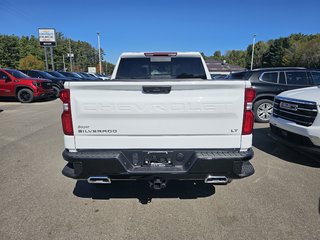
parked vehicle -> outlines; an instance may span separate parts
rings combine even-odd
[[[61,72],[63,71],[59,72],[61,74],[66,77],[75,81],[84,80],[79,75],[72,72]]]
[[[71,73],[79,77],[81,81],[82,80],[88,80],[90,79],[86,79],[85,76],[82,75],[77,72],[73,72]]]
[[[55,93],[55,97],[59,97],[60,90],[64,88],[63,86],[65,79],[60,77],[56,77],[46,72],[37,70],[19,70],[21,71],[29,76],[33,78],[38,78],[51,80],[52,82],[52,87]]]
[[[311,86],[319,84],[320,80],[320,70],[308,70],[304,68],[265,68],[263,69],[257,69],[250,71],[246,71],[234,73],[230,74],[228,78],[231,79],[239,79],[250,80],[253,88],[256,90],[256,99],[255,97],[253,108],[255,116],[255,120],[258,122],[268,122],[272,113],[272,106],[274,98],[276,95],[284,91],[300,88]]]
[[[220,74],[210,74],[212,79],[215,80],[227,79],[228,75]]]
[[[90,74],[92,76],[99,78],[103,80],[110,80],[110,76],[102,75],[104,74],[92,73],[87,73]]]
[[[84,79],[88,80],[97,81],[102,80],[102,79],[95,77],[87,73],[83,72],[76,72],[84,78]]]
[[[75,78],[75,80],[89,81],[94,80],[91,76],[88,77],[78,72],[61,72],[62,74],[66,76]]]
[[[63,156],[68,163],[62,171],[65,176],[76,179],[87,179],[89,183],[108,183],[119,180],[149,180],[150,186],[157,190],[165,187],[168,180],[201,180],[207,183],[227,183],[231,180],[251,176],[255,171],[249,160],[253,157],[252,142],[252,133],[254,117],[251,108],[255,93],[250,86],[250,81],[212,81],[206,65],[200,53],[184,53],[168,52],[166,53],[125,53],[121,55],[110,81],[74,82],[66,82],[60,96],[64,107],[62,118],[65,148]]]
[[[228,77],[229,73],[227,72],[220,72],[218,73],[210,73],[211,77],[213,80],[220,79],[226,79]]]
[[[72,81],[73,79],[69,77],[64,76],[64,75],[57,71],[44,71],[51,75],[58,78],[63,78],[64,81]]]
[[[315,154],[320,158],[320,90],[320,86],[298,89],[284,92],[275,97],[273,113],[270,119],[270,123],[271,135],[274,139],[291,147],[297,149]]]
[[[54,96],[54,92],[52,86],[52,82],[49,80],[35,78],[31,78],[25,74],[20,71],[11,69],[0,69],[0,97],[16,97],[20,102],[25,103],[29,103],[37,99],[50,97]]]

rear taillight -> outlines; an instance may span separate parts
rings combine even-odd
[[[254,121],[254,115],[252,111],[252,109],[253,101],[256,95],[255,90],[251,88],[247,88],[245,89],[244,106],[243,124],[242,129],[242,135],[247,135],[252,134]]]
[[[71,116],[70,94],[70,90],[68,89],[64,89],[60,91],[60,98],[63,103],[63,112],[61,116],[62,123],[63,129],[65,135],[73,135],[72,114]]]

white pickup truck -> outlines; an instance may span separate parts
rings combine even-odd
[[[270,120],[271,137],[276,140],[295,149],[307,152],[317,156],[319,162],[320,150],[320,86],[304,88],[284,92],[275,97],[274,104],[273,113]]]
[[[168,180],[201,180],[207,183],[227,183],[232,179],[247,177],[254,173],[254,169],[249,160],[253,157],[252,144],[253,115],[251,109],[255,93],[248,81],[227,81],[211,80],[210,74],[200,53],[190,52],[149,52],[147,53],[123,53],[118,61],[110,81],[81,81],[65,83],[65,90],[61,91],[60,97],[63,103],[62,123],[63,127],[65,148],[63,156],[68,163],[62,171],[65,176],[76,179],[86,179],[90,183],[108,184],[118,180],[147,180],[154,189],[164,188]]]

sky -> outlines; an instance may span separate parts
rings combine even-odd
[[[65,35],[65,37],[88,42],[97,48],[97,32],[100,32],[101,40],[101,46],[105,52],[105,59],[110,62],[115,63],[122,52],[133,51],[147,52],[152,51],[196,51],[203,52],[207,55],[211,55],[217,50],[224,52],[228,50],[239,49],[244,50],[252,42],[253,34],[257,34],[256,41],[266,41],[270,39],[287,36],[293,33],[313,34],[320,33],[320,0],[289,0],[285,1],[279,0],[231,0],[227,1],[205,0],[83,0],[57,0],[53,1],[43,0],[0,0],[0,34],[17,35],[38,35],[38,28],[54,28]]]

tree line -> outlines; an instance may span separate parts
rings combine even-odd
[[[253,68],[268,67],[292,67],[297,66],[311,68],[320,68],[320,34],[307,35],[301,34],[293,34],[287,37],[283,37],[276,39],[272,39],[268,41],[259,41],[255,44]],[[38,38],[32,35],[19,37],[14,35],[0,35],[0,67],[20,69],[36,69],[41,70],[45,69],[44,58],[44,48],[39,46]],[[56,35],[57,45],[54,49],[54,58],[55,68],[59,70],[63,70],[63,55],[65,58],[65,67],[70,70],[70,62],[67,56],[69,52],[69,41],[74,55],[73,66],[73,71],[86,71],[89,66],[93,66],[99,69],[98,58],[98,50],[88,43],[84,41],[76,41],[64,37],[59,31]],[[252,48],[251,43],[246,50],[232,50],[226,51],[224,55],[219,50],[214,52],[212,56],[203,56],[221,61],[225,60],[229,64],[238,65],[243,67],[250,68]],[[102,62],[102,71],[111,74],[113,70],[114,65],[105,61]],[[104,52],[101,48],[101,54],[103,59]]]
[[[303,34],[293,34],[287,37],[283,37],[276,39],[272,39],[268,41],[259,41],[255,44],[254,51],[254,55],[253,68],[270,67],[297,67],[316,68],[320,68],[320,34],[307,35]],[[202,55],[206,58],[212,58],[221,61],[225,60],[229,64],[250,68],[252,49],[252,44],[250,44],[246,50],[231,50],[222,55],[220,51],[215,51],[212,56],[208,56]]]
[[[0,35],[0,67],[4,68],[23,69],[28,69],[45,70],[45,65],[44,58],[45,60],[44,48],[39,45],[38,38],[33,35],[20,37],[13,35]],[[53,50],[55,70],[63,70],[64,66],[63,61],[63,57],[65,60],[65,67],[70,71],[70,59],[66,56],[69,52],[69,43],[75,58],[72,59],[73,71],[87,71],[89,67],[96,67],[98,73],[99,65],[99,54],[97,49],[87,42],[83,41],[76,41],[71,39],[65,38],[62,33],[58,32],[56,35],[56,46]],[[114,65],[104,60],[102,62],[102,72],[109,74],[113,72]],[[101,56],[103,60],[104,51],[101,48]],[[48,62],[50,65],[49,51],[48,52]]]

